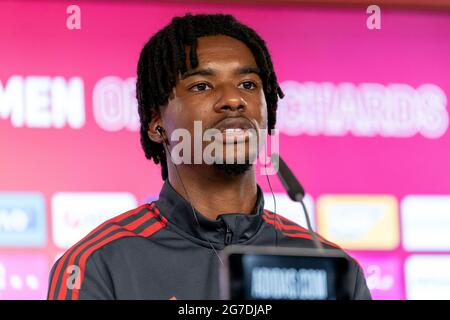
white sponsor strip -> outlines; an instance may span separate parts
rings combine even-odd
[[[408,300],[450,300],[450,255],[412,255],[405,261],[405,271],[406,293]]]
[[[403,230],[403,244],[406,250],[413,251],[450,251],[450,196],[418,196],[412,195],[404,198],[401,204],[401,210]]]
[[[95,228],[106,220],[137,207],[137,200],[132,194],[128,193],[113,192],[109,193],[67,193],[61,192],[54,195],[52,199],[52,207],[53,235],[54,243],[60,248],[67,248],[74,244]]]

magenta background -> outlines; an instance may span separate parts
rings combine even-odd
[[[0,292],[0,300],[7,299],[43,299],[42,293],[46,291],[48,280],[48,271],[50,267],[49,262],[46,256],[42,254],[8,254],[6,255],[0,254],[0,262],[4,265],[7,270],[6,275],[6,279],[10,279],[12,275],[17,276],[23,281],[24,289],[19,291],[12,289],[8,280],[6,284],[6,290]],[[31,275],[35,276],[39,283],[39,290],[32,290],[27,287],[25,281],[27,275]]]
[[[286,6],[224,5],[195,4],[191,5],[134,2],[76,1],[81,8],[82,30],[66,29],[66,8],[72,2],[58,1],[1,1],[0,6],[0,79],[4,85],[11,75],[63,76],[67,79],[76,75],[83,78],[86,102],[86,124],[81,130],[12,128],[10,120],[0,120],[0,191],[41,191],[45,195],[48,221],[48,247],[41,250],[52,261],[59,251],[51,241],[50,199],[56,191],[131,191],[141,203],[150,195],[157,194],[162,184],[159,167],[146,160],[140,146],[138,132],[121,131],[117,133],[104,132],[95,122],[92,112],[92,91],[96,82],[105,76],[114,75],[124,79],[135,75],[136,65],[140,50],[150,36],[170,21],[173,16],[191,12],[224,12],[232,14],[255,29],[266,40],[280,83],[284,80],[344,82],[406,83],[415,88],[424,83],[437,84],[450,98],[450,13],[382,9],[382,29],[374,31],[366,29],[365,7],[341,9]],[[431,140],[417,135],[412,138],[357,138],[352,136],[338,137],[281,136],[280,152],[313,198],[325,193],[344,193],[349,194],[378,193],[395,195],[399,200],[407,194],[450,194],[450,137],[448,132],[439,139]],[[31,249],[0,248],[2,252],[36,252]],[[403,261],[407,254],[401,247],[391,252]],[[275,192],[282,192],[282,185],[272,176],[271,182]],[[262,188],[269,191],[265,177],[258,177]]]
[[[366,278],[369,276],[373,276],[373,273],[369,274],[367,268],[371,265],[377,265],[381,270],[381,276],[392,276],[394,280],[394,284],[389,290],[371,289],[372,299],[404,299],[405,295],[404,288],[404,282],[402,278],[403,266],[401,257],[394,253],[381,253],[375,254],[371,252],[369,253],[363,253],[355,251],[353,252],[349,252],[353,258],[355,258],[364,270]]]

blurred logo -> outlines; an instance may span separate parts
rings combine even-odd
[[[391,289],[394,283],[394,278],[390,275],[384,275],[380,266],[375,264],[371,265],[369,265],[366,270],[367,278],[367,283],[370,289],[376,289],[385,291]]]
[[[56,246],[64,249],[73,245],[102,223],[107,220],[138,206],[134,195],[128,193],[112,192],[110,193],[57,193],[53,196],[52,201],[53,239]]]
[[[47,290],[48,282],[49,266],[48,261],[45,256],[39,255],[32,255],[12,254],[10,255],[0,255],[0,300],[13,299],[28,299],[32,300],[41,299],[45,299]]]
[[[403,231],[403,244],[406,250],[413,251],[450,251],[450,196],[407,196],[402,201],[401,208]]]
[[[39,193],[22,193],[2,192],[0,195],[0,246],[21,246],[40,247],[46,245],[46,222],[45,203],[44,196]]]
[[[368,287],[371,292],[372,298],[378,300],[391,300],[404,299],[403,288],[401,284],[402,268],[402,264],[400,258],[394,255],[361,253],[359,252],[350,252],[349,254],[355,259],[356,259],[363,269]]]
[[[318,220],[318,229],[320,234],[329,240],[338,244],[347,249],[390,250],[396,248],[399,242],[399,227],[397,203],[396,199],[392,196],[346,195],[327,195],[319,198],[317,202]]]

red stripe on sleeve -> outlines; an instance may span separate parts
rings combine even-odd
[[[66,289],[65,281],[67,281],[67,273],[65,273],[61,276],[63,277],[60,285],[61,287],[59,293],[57,297],[55,297],[56,285],[58,280],[61,275],[61,270],[66,261],[70,256],[70,261],[73,261],[75,256],[84,248],[93,241],[97,240],[108,233],[115,230],[119,228],[124,228],[123,226],[113,225],[107,228],[102,232],[98,235],[92,239],[87,239],[91,236],[103,228],[107,225],[111,223],[118,223],[133,215],[137,213],[146,207],[151,211],[155,205],[155,203],[151,204],[146,204],[138,207],[114,218],[104,222],[98,227],[92,231],[85,237],[67,251],[59,261],[57,265],[54,273],[51,280],[51,285],[49,295],[49,299],[63,299],[65,296]],[[144,216],[131,223],[134,227],[137,221],[142,222],[144,217],[148,220],[147,214],[144,214]],[[64,295],[62,295],[62,291],[64,291]],[[71,265],[70,263],[67,265]]]
[[[85,252],[82,255],[80,259],[80,283],[83,283],[85,265],[88,258],[94,251],[111,242],[117,239],[128,236],[139,236],[133,233],[128,231],[124,231],[116,234],[91,247]],[[140,236],[147,237],[161,229],[165,227],[166,223],[159,221],[157,221],[142,231],[139,235]],[[72,299],[77,300],[79,296],[79,289],[73,289],[72,294]]]

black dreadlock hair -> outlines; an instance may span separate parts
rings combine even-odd
[[[263,39],[253,30],[237,21],[233,16],[224,14],[202,14],[194,15],[188,13],[181,17],[174,17],[171,23],[156,33],[145,45],[141,51],[137,69],[137,76],[136,93],[141,127],[140,132],[140,140],[147,159],[153,159],[155,164],[160,163],[162,168],[162,180],[167,179],[168,175],[165,151],[162,144],[153,142],[148,135],[148,126],[153,116],[159,112],[159,107],[168,103],[169,96],[176,83],[179,72],[183,73],[187,72],[185,46],[190,46],[189,59],[191,67],[195,69],[198,65],[196,50],[197,46],[197,38],[206,36],[221,35],[229,36],[241,41],[250,49],[261,72],[261,76],[268,112],[268,128],[270,133],[275,126],[278,97],[283,98],[284,95],[277,81],[270,55]]]

